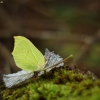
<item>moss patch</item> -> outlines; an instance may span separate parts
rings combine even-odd
[[[83,72],[77,69],[70,69],[70,67],[66,66],[68,67],[65,67],[54,69],[48,73],[46,73],[40,77],[32,78],[28,80],[23,83],[21,83],[14,87],[9,89],[7,88],[3,90],[2,89],[3,100],[67,100],[65,99],[72,100],[85,100],[83,99],[92,100],[99,100],[100,98],[100,80],[98,79],[94,79],[93,81],[93,74],[86,74],[88,73],[83,74]]]

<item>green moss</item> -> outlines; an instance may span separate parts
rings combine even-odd
[[[36,78],[32,78],[28,80],[23,83],[21,83],[18,85],[12,88],[8,89],[7,88],[2,91],[3,99],[4,100],[67,100],[65,99],[72,100],[85,100],[83,99],[90,100],[99,100],[100,98],[100,80],[98,79],[93,80],[91,74],[89,78],[87,73],[84,76],[80,70],[69,70],[65,67],[57,69],[56,69],[54,69],[48,73],[46,73],[40,77]]]

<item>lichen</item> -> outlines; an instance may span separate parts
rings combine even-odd
[[[100,80],[96,78],[97,79],[93,79],[93,74],[88,74],[87,71],[84,75],[79,69],[71,69],[67,67],[56,68],[45,74],[39,77],[32,78],[28,80],[27,80],[23,83],[21,83],[11,88],[7,88],[3,90],[2,91],[3,100],[68,100],[85,100],[83,99],[90,100],[100,100]]]

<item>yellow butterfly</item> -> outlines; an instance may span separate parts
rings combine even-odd
[[[22,36],[14,36],[15,42],[14,46],[14,50],[13,50],[12,54],[14,58],[14,60],[17,66],[22,69],[26,71],[32,71],[44,69],[42,68],[44,67],[46,63],[45,59],[43,55],[31,42],[31,41],[26,38]]]

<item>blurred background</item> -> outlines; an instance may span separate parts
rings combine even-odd
[[[30,39],[39,50],[44,54],[45,50],[45,48],[47,48],[51,51],[53,51],[57,54],[64,58],[68,57],[70,54],[74,54],[72,59],[68,61],[68,65],[72,66],[77,65],[77,68],[81,69],[85,68],[93,72],[99,77],[100,77],[100,0],[1,0],[0,3],[0,73],[2,74],[6,74],[16,72],[21,69],[16,67],[13,58],[11,54],[12,50],[13,50],[14,44],[13,36],[20,35],[24,36]]]

